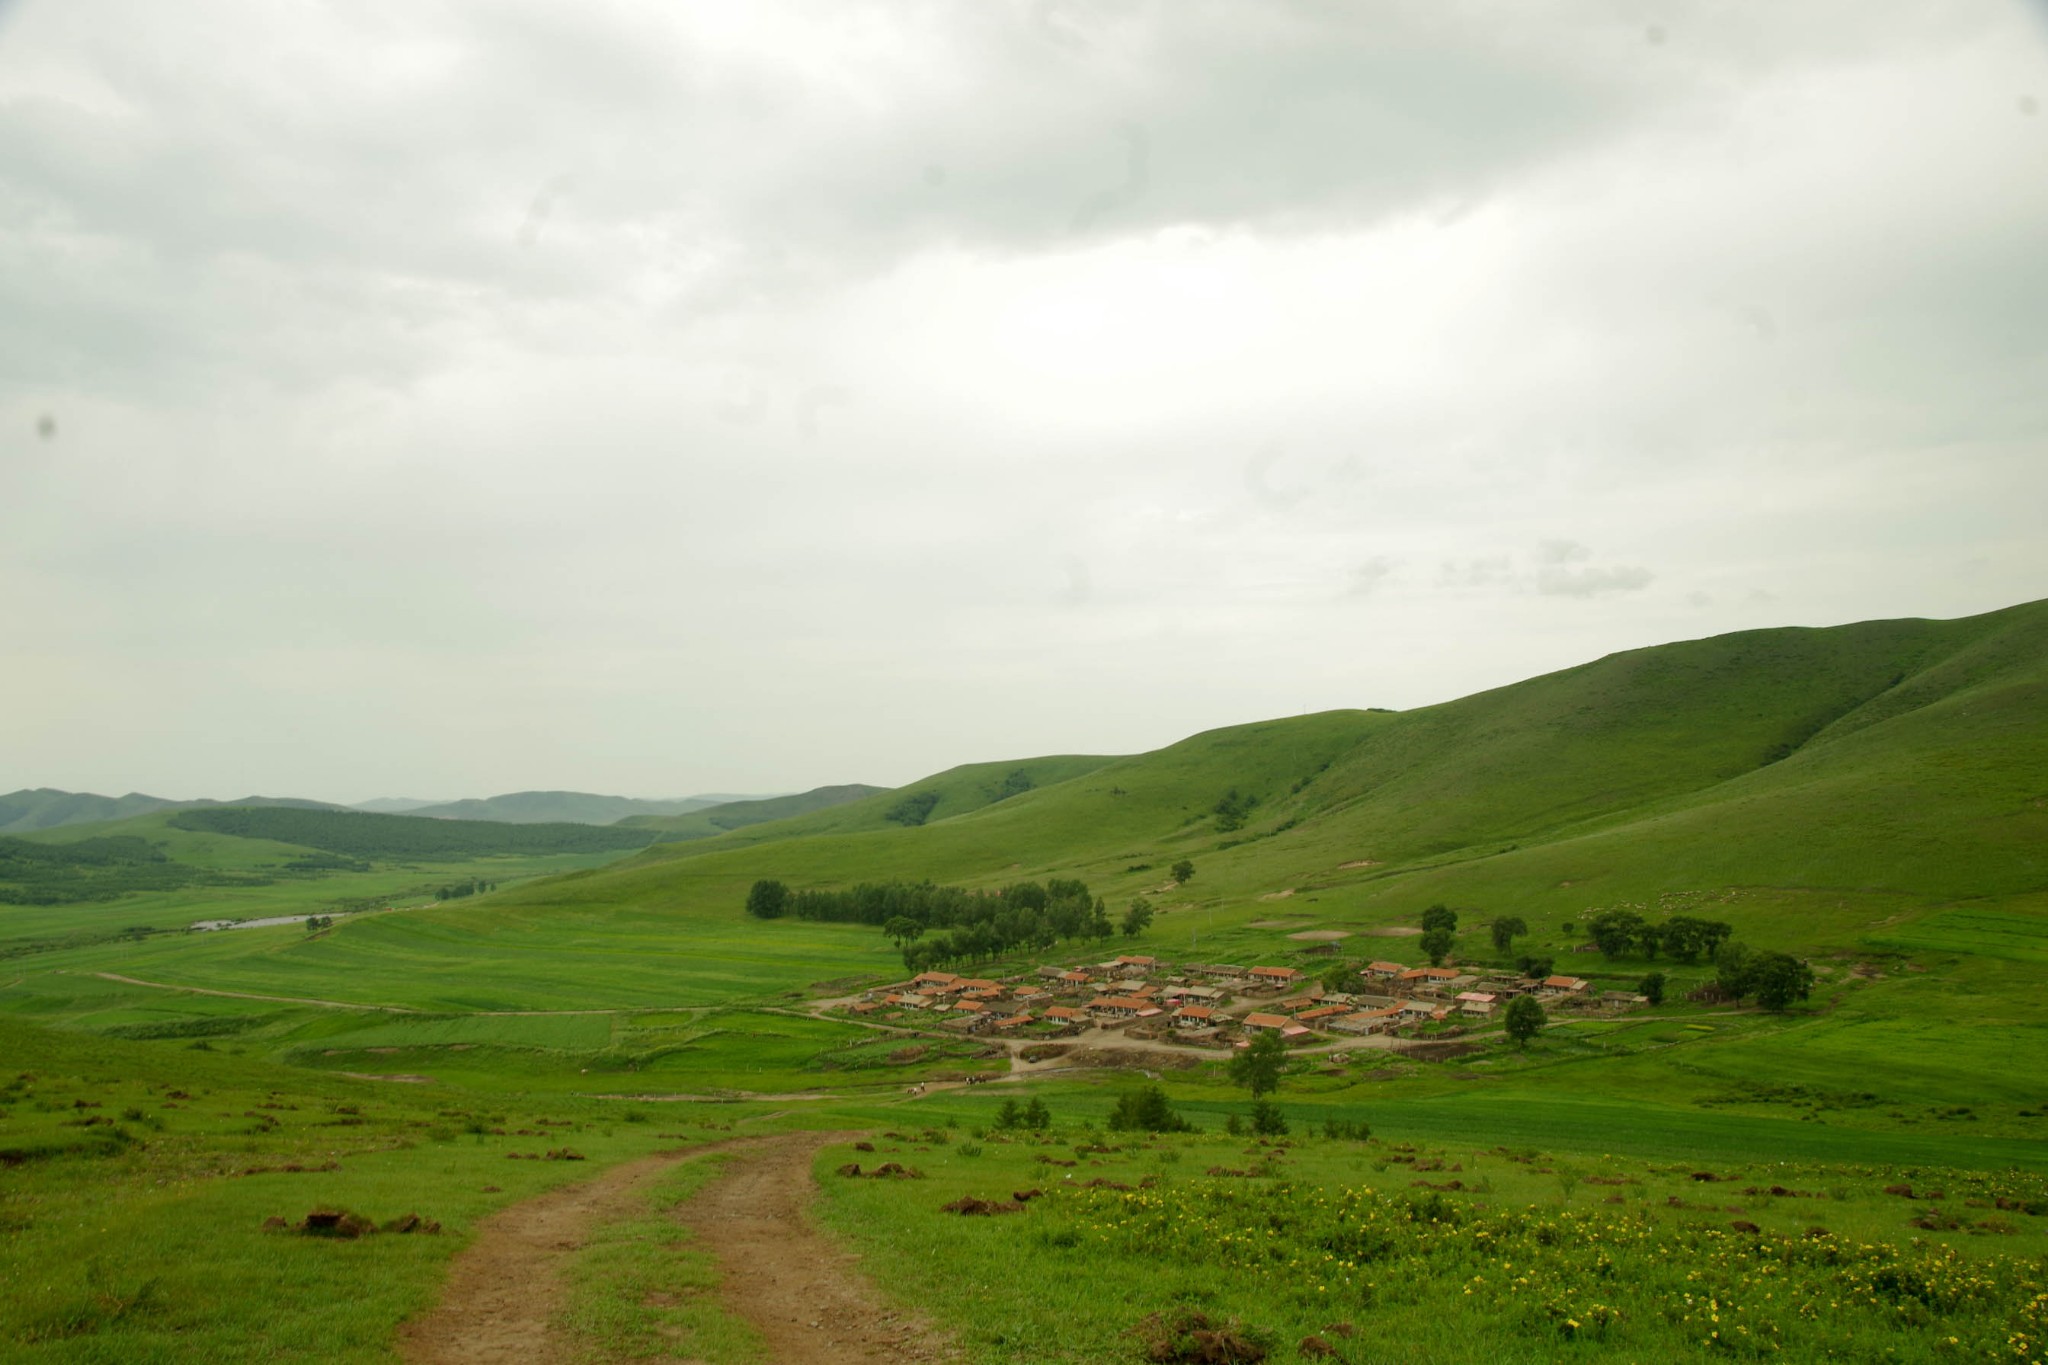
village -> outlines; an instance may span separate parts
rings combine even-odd
[[[1624,991],[1597,992],[1586,979],[1558,974],[1540,979],[1376,960],[1313,976],[1296,967],[1166,963],[1149,955],[1121,955],[1102,963],[1076,968],[1049,966],[998,979],[928,970],[907,981],[871,990],[843,1007],[856,1018],[907,1027],[939,1027],[967,1034],[1046,1039],[1074,1036],[1088,1029],[1117,1029],[1131,1039],[1213,1048],[1242,1046],[1259,1033],[1274,1032],[1290,1047],[1377,1035],[1451,1037],[1488,1023],[1517,995],[1533,995],[1548,1008],[1611,1012],[1647,1005],[1645,997]],[[1364,989],[1334,990],[1324,983],[1335,975]]]

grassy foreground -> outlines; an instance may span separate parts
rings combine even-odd
[[[885,1285],[940,1315],[984,1362],[1134,1360],[1199,1317],[1282,1360],[1549,1362],[1770,1357],[1787,1361],[2038,1360],[2048,1335],[2048,1185],[2037,1175],[1930,1172],[1756,1160],[1713,1166],[1377,1140],[1127,1137],[1078,1128],[1036,1137],[909,1132],[878,1142],[872,1155],[841,1147],[819,1159],[829,1222],[861,1250]],[[919,1182],[835,1176],[844,1162],[911,1165]],[[963,1195],[995,1204],[994,1217],[944,1212]]]

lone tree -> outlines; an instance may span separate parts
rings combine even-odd
[[[1784,1012],[1794,1000],[1808,999],[1814,980],[1814,975],[1808,963],[1781,952],[1765,952],[1752,957],[1747,965],[1746,984],[1761,1006],[1773,1012]]]
[[[1530,995],[1519,995],[1511,999],[1505,1009],[1503,1019],[1507,1035],[1520,1047],[1526,1048],[1527,1043],[1547,1024],[1547,1014],[1540,1002]]]
[[[1435,927],[1425,931],[1421,937],[1420,944],[1424,952],[1429,956],[1432,966],[1440,966],[1455,946],[1455,936],[1452,930],[1444,927]]]
[[[1181,859],[1174,864],[1169,872],[1176,883],[1184,884],[1192,880],[1196,872],[1195,865],[1189,859]]]
[[[1153,907],[1141,898],[1134,898],[1122,919],[1122,933],[1128,937],[1134,937],[1150,926],[1154,913]]]
[[[1107,1127],[1112,1131],[1171,1133],[1190,1131],[1193,1126],[1172,1108],[1163,1089],[1157,1085],[1148,1085],[1122,1094],[1107,1121]]]
[[[779,880],[763,879],[755,882],[749,892],[746,903],[746,911],[755,917],[770,919],[781,917],[787,909],[789,897],[788,887]]]
[[[1437,903],[1427,908],[1422,914],[1420,923],[1425,932],[1441,928],[1455,934],[1458,918],[1457,913],[1441,903]]]
[[[1660,970],[1649,973],[1638,985],[1638,993],[1644,996],[1652,1006],[1662,1005],[1664,998],[1667,978],[1665,973]]]
[[[1528,933],[1528,926],[1522,918],[1515,916],[1497,916],[1490,922],[1489,929],[1493,945],[1497,953],[1505,955],[1511,951],[1514,938]]]
[[[1232,1082],[1248,1089],[1255,1100],[1276,1089],[1287,1062],[1286,1047],[1276,1031],[1263,1030],[1253,1037],[1248,1046],[1236,1052],[1228,1062],[1227,1075]]]

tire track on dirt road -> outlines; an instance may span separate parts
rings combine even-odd
[[[853,1265],[858,1260],[817,1229],[805,1212],[816,1196],[811,1166],[818,1149],[849,1134],[799,1133],[761,1139],[741,1146],[718,1179],[676,1210],[676,1218],[696,1234],[696,1245],[717,1257],[722,1271],[721,1295],[729,1311],[751,1323],[767,1342],[768,1358],[781,1365],[889,1365],[893,1362],[950,1362],[957,1358],[951,1343],[920,1317],[888,1307]]]
[[[628,1162],[597,1177],[508,1207],[480,1223],[474,1242],[454,1259],[440,1303],[401,1328],[397,1346],[406,1365],[565,1365],[588,1357],[587,1346],[557,1327],[569,1264],[596,1228],[645,1213],[644,1188],[679,1162],[721,1153],[733,1154],[728,1168],[670,1215],[695,1234],[693,1246],[718,1260],[724,1307],[759,1330],[776,1365],[884,1365],[888,1362],[947,1362],[954,1358],[949,1345],[921,1320],[885,1306],[845,1252],[810,1223],[806,1210],[817,1194],[810,1169],[817,1150],[843,1134],[799,1133],[730,1140]]]

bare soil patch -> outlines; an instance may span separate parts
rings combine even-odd
[[[1288,938],[1295,941],[1326,942],[1340,941],[1351,936],[1350,931],[1342,930],[1307,930],[1289,934]]]
[[[1363,931],[1367,936],[1382,937],[1418,937],[1425,931],[1415,926],[1383,926]]]
[[[918,1317],[886,1307],[850,1264],[856,1259],[821,1234],[805,1215],[814,1190],[811,1167],[816,1150],[839,1134],[794,1134],[750,1143],[715,1182],[678,1210],[678,1216],[722,1262],[722,1295],[729,1310],[749,1321],[766,1339],[767,1357],[781,1365],[884,1365],[889,1361],[936,1362],[956,1359],[950,1343]]]
[[[1381,865],[1380,861],[1367,858],[1348,861],[1339,865],[1339,870],[1351,870],[1375,867]]]
[[[1295,919],[1270,919],[1248,922],[1247,927],[1265,929],[1285,930],[1299,928],[1312,921],[1307,921]]]
[[[1074,1067],[1124,1068],[1131,1069],[1189,1069],[1199,1065],[1201,1057],[1164,1048],[1096,1048],[1080,1047],[1070,1052],[1065,1059]]]
[[[591,1181],[559,1189],[506,1209],[480,1223],[474,1243],[455,1258],[441,1302],[429,1313],[402,1326],[397,1343],[401,1357],[410,1365],[496,1365],[502,1362],[560,1365],[573,1359],[575,1344],[553,1327],[552,1320],[562,1301],[562,1272],[594,1226],[636,1213],[640,1188],[687,1153],[669,1153],[621,1165]]]
[[[1259,899],[1263,902],[1272,902],[1285,900],[1293,897],[1296,893],[1294,888],[1287,888],[1282,890],[1261,895]]]

